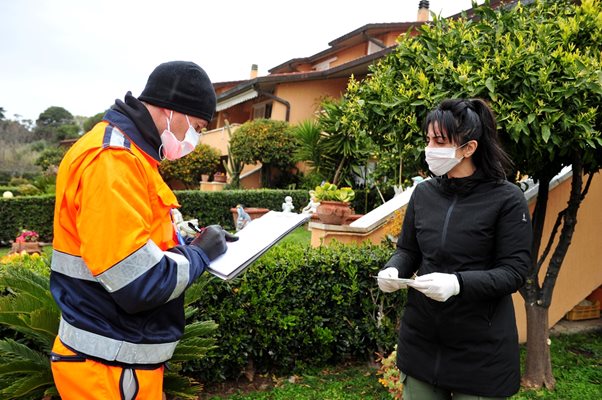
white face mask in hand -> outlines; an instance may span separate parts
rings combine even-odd
[[[447,173],[463,160],[464,157],[456,158],[456,150],[466,145],[468,142],[458,147],[425,147],[425,158],[430,170],[434,175],[439,176],[445,175]]]
[[[200,136],[191,125],[187,116],[185,116],[189,126],[183,141],[179,141],[171,131],[170,128],[170,124],[173,114],[173,110],[167,120],[167,127],[161,135],[162,146],[161,147],[163,154],[168,160],[175,160],[183,157],[193,151],[200,141]]]

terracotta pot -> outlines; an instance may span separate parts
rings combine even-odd
[[[224,183],[227,181],[227,176],[222,174],[223,175],[215,174],[213,178],[215,182],[219,182]]]
[[[349,203],[342,202],[338,201],[321,201],[319,206],[317,208],[316,212],[321,222],[325,224],[336,225],[341,225],[345,221],[352,211]]]
[[[348,215],[344,222],[345,225],[349,224],[355,221],[363,216],[363,214],[355,214],[351,213],[353,214]]]

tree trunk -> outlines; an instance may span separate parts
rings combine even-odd
[[[346,161],[346,157],[342,157],[341,161],[340,162],[337,167],[332,183],[336,185],[338,185],[342,173],[343,167]]]
[[[567,252],[577,223],[577,212],[591,182],[591,175],[585,190],[582,193],[582,182],[583,165],[580,153],[574,152],[572,159],[572,170],[571,191],[566,209],[560,212],[549,239],[548,244],[541,255],[539,251],[545,218],[546,208],[543,202],[547,203],[547,195],[550,179],[540,181],[540,185],[533,218],[534,236],[532,251],[532,267],[529,272],[525,286],[521,290],[525,303],[527,322],[527,353],[524,372],[521,383],[525,388],[536,388],[545,387],[551,390],[555,388],[555,380],[553,376],[549,346],[549,329],[548,310],[551,303],[555,283]],[[555,240],[557,229],[562,224],[561,233],[548,265],[543,284],[539,286],[539,272]]]
[[[260,169],[261,176],[262,186],[265,190],[266,189],[271,187],[271,165],[269,164],[262,164],[261,171]]]
[[[548,308],[540,306],[536,304],[525,304],[527,319],[527,349],[525,371],[521,381],[521,385],[526,388],[537,388],[544,387],[550,390],[554,389],[556,383],[552,373],[551,360],[549,343],[548,314]]]

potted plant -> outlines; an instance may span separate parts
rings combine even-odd
[[[11,253],[20,253],[24,251],[30,254],[37,253],[41,253],[41,248],[39,242],[39,236],[37,232],[28,230],[22,230],[21,234],[18,236],[12,244]]]
[[[339,225],[343,223],[352,212],[350,203],[355,197],[355,193],[352,188],[348,187],[339,188],[334,184],[325,181],[322,185],[316,186],[315,190],[310,191],[310,196],[320,203],[317,208],[316,212],[320,221],[326,224]]]
[[[219,171],[215,173],[213,177],[215,183],[216,182],[225,183],[227,180],[226,174],[220,171]]]

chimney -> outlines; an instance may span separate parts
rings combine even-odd
[[[429,1],[427,0],[420,0],[419,2],[419,6],[417,16],[417,22],[424,22],[429,20]]]
[[[250,75],[250,79],[254,79],[257,78],[258,72],[258,65],[256,64],[252,64],[251,69]]]

